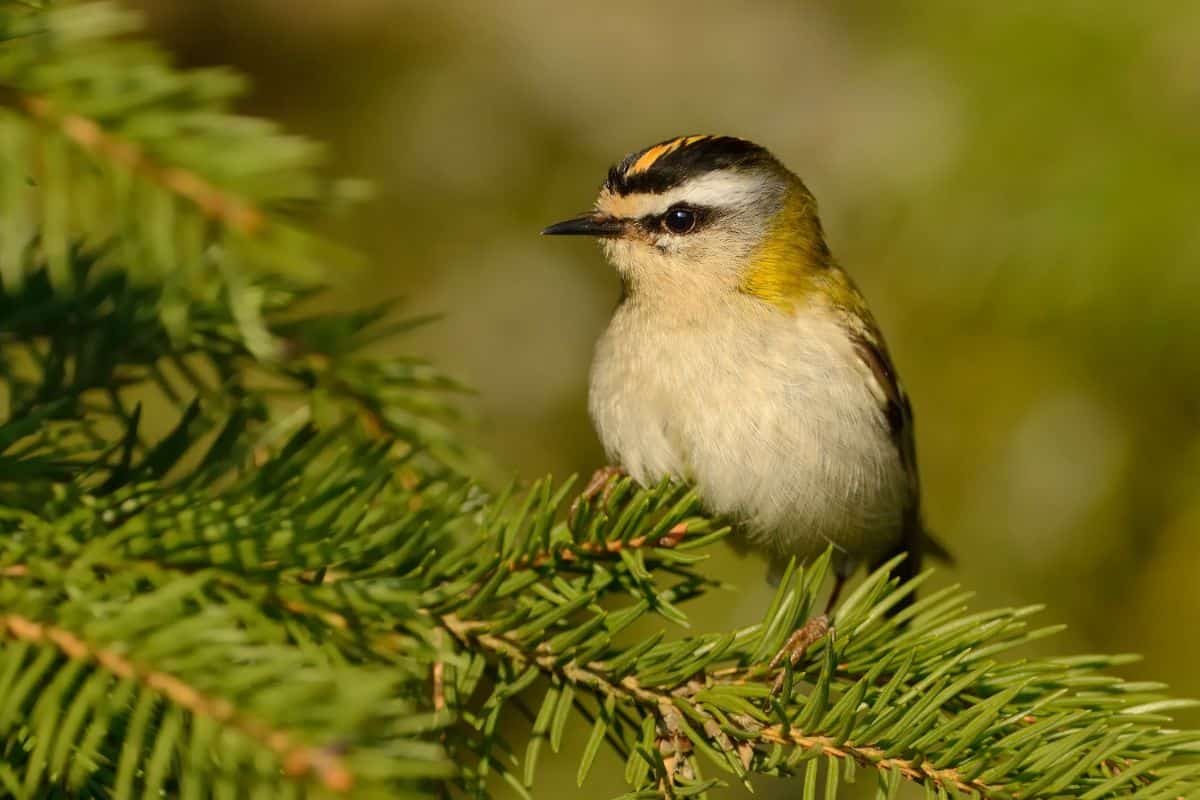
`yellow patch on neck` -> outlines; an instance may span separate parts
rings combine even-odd
[[[833,266],[818,223],[812,198],[804,188],[798,186],[791,189],[785,202],[773,221],[765,239],[753,253],[740,288],[744,292],[786,310],[792,309],[815,289],[819,275],[830,270]]]

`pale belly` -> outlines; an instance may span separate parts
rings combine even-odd
[[[668,475],[694,483],[708,510],[733,520],[752,543],[774,558],[812,558],[832,543],[842,562],[870,561],[890,551],[900,539],[908,483],[865,369],[835,322],[815,316],[797,319],[780,315],[693,326],[658,327],[620,309],[598,345],[592,372],[589,404],[594,423],[611,461],[624,467],[640,484],[649,485]]]

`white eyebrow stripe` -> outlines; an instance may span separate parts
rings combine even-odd
[[[753,201],[762,190],[763,183],[761,177],[754,174],[729,170],[722,170],[704,174],[688,181],[660,195],[646,195],[652,204],[650,214],[663,213],[673,205],[680,202],[698,206],[734,206],[743,205]]]
[[[729,207],[749,204],[764,190],[763,181],[760,175],[732,170],[720,170],[703,174],[661,194],[638,193],[622,197],[612,196],[600,204],[610,206],[604,210],[617,216],[628,218],[660,215],[677,203],[710,207]]]

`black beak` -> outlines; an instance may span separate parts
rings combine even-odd
[[[618,219],[590,214],[550,225],[541,232],[544,235],[579,235],[599,237],[614,237],[622,235],[625,231],[625,221]]]

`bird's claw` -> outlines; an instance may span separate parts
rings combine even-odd
[[[573,501],[570,508],[570,516],[575,516],[583,503],[588,503],[599,494],[603,505],[607,503],[617,484],[617,479],[627,474],[623,468],[619,466],[609,465],[596,470],[583,490]]]
[[[769,663],[769,670],[774,673],[786,660],[793,667],[802,659],[810,646],[824,638],[830,632],[830,621],[827,614],[821,614],[811,618],[801,627],[794,631],[785,644]],[[787,672],[783,669],[775,679],[771,693],[776,696],[781,691]]]

